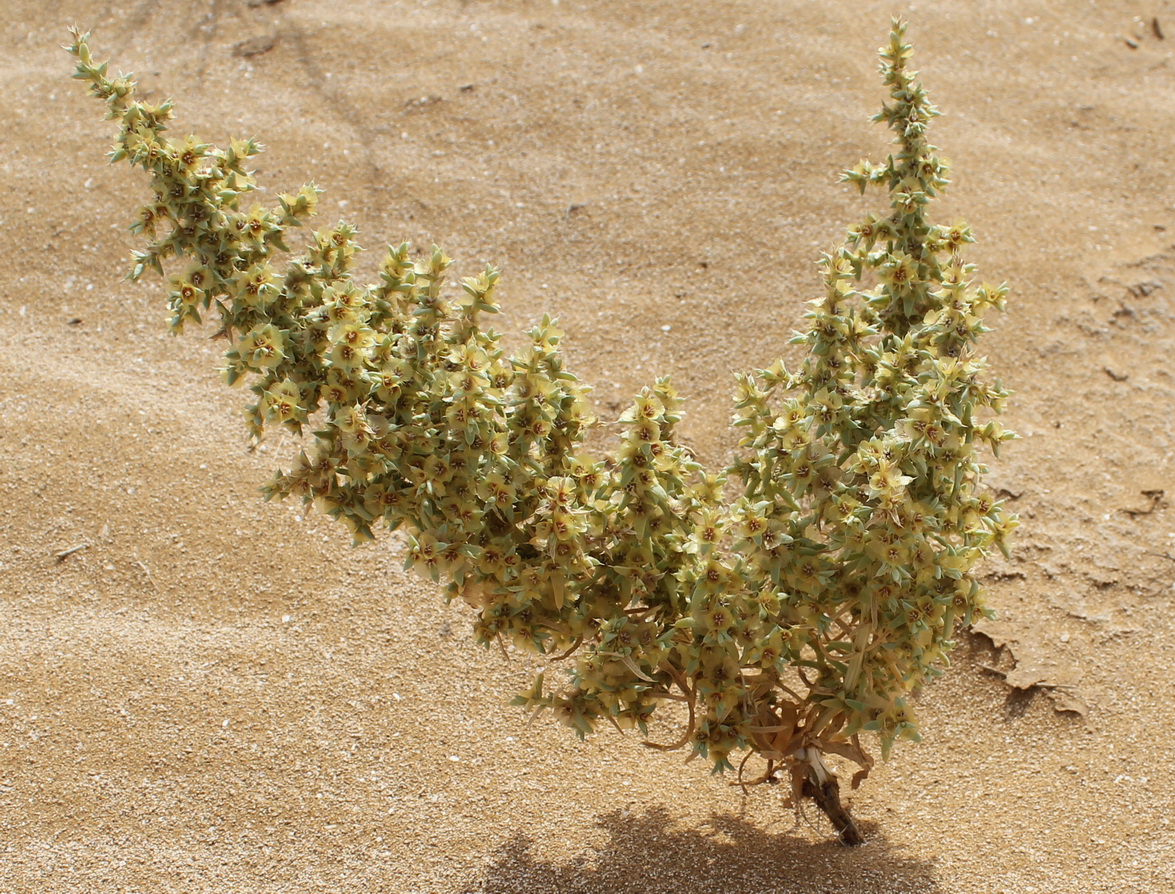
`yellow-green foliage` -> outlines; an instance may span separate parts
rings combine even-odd
[[[256,436],[274,424],[309,438],[306,450],[267,486],[267,495],[312,501],[365,542],[379,526],[407,529],[409,562],[474,607],[476,635],[573,661],[568,680],[552,686],[541,677],[514,703],[548,709],[582,735],[602,720],[642,730],[665,698],[686,701],[692,722],[682,742],[724,769],[733,751],[750,748],[777,766],[793,766],[804,755],[835,752],[870,766],[857,734],[875,732],[886,754],[895,739],[917,737],[907,694],[935,669],[957,629],[982,609],[972,568],[991,544],[1000,547],[1016,520],[981,490],[978,448],[1011,438],[992,419],[1006,395],[972,351],[986,309],[1004,305],[1005,287],[975,286],[961,252],[973,238],[966,224],[935,225],[925,216],[930,202],[947,184],[946,167],[926,138],[927,123],[937,114],[909,66],[904,24],[896,21],[880,67],[891,98],[876,117],[895,133],[896,150],[880,164],[859,163],[843,179],[888,193],[889,206],[851,226],[842,247],[822,257],[823,294],[810,304],[803,366],[791,372],[781,363],[739,377],[736,410],[741,455],[720,474],[706,473],[674,439],[682,401],[666,379],[644,389],[621,418],[624,434],[612,462],[588,455],[582,445],[593,419],[585,387],[567,370],[557,348],[563,334],[549,317],[530,331],[530,346],[508,358],[483,318],[497,311],[495,268],[446,289],[450,260],[440,249],[414,260],[406,244],[388,248],[378,284],[354,281],[355,228],[343,223],[313,232],[304,253],[291,256],[285,240],[314,213],[318,190],[312,185],[264,205],[248,167],[259,145],[235,139],[223,150],[195,138],[167,138],[172,105],[140,102],[128,77],[110,78],[75,31],[77,70],[122,128],[110,159],[127,161],[150,174],[152,195],[132,229],[152,240],[136,257],[133,277],[168,262],[171,327],[178,332],[213,309],[229,342],[225,379],[250,382],[249,430]]]

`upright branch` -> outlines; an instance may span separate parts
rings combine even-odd
[[[415,259],[406,243],[387,247],[377,284],[354,281],[355,229],[343,221],[312,233],[300,255],[285,240],[314,215],[319,190],[310,184],[266,207],[247,164],[261,149],[252,139],[221,149],[198,139],[165,136],[173,105],[139,101],[133,81],[93,62],[85,35],[73,32],[77,72],[121,126],[111,157],[145,169],[153,191],[132,229],[150,240],[136,255],[131,277],[167,266],[173,332],[215,310],[218,334],[229,342],[223,375],[229,384],[249,383],[248,430],[255,439],[275,424],[305,438],[306,448],[264,488],[267,498],[299,497],[344,523],[361,544],[380,526],[407,530],[407,563],[473,607],[478,641],[506,643],[571,664],[564,681],[551,687],[542,675],[513,701],[533,711],[549,710],[582,737],[602,722],[642,731],[665,700],[685,701],[690,721],[678,742],[725,771],[739,749],[766,761],[758,783],[786,774],[795,801],[815,799],[847,844],[861,841],[825,757],[836,754],[859,764],[855,787],[873,764],[859,737],[872,732],[887,756],[896,738],[918,738],[909,692],[937,669],[956,629],[983,610],[973,567],[1017,522],[980,487],[979,449],[1014,437],[993,421],[1007,395],[972,351],[987,307],[1003,308],[1006,287],[975,286],[961,252],[973,238],[966,224],[937,225],[928,218],[929,202],[947,186],[947,167],[925,135],[936,112],[912,70],[904,23],[896,20],[880,66],[891,100],[875,118],[894,130],[897,149],[882,165],[861,161],[844,180],[888,191],[889,210],[864,217],[821,262],[823,288],[795,341],[807,350],[799,370],[782,363],[738,377],[735,425],[741,430],[740,457],[721,473],[707,473],[675,439],[682,401],[667,379],[641,390],[620,420],[623,434],[611,457],[590,456],[582,446],[593,421],[585,387],[564,366],[557,323],[544,316],[523,349],[508,357],[483,317],[497,312],[495,267],[446,288],[450,259],[438,248]]]

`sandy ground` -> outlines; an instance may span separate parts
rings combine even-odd
[[[1175,890],[1173,421],[1175,334],[1175,3],[1066,0],[998,2],[476,0],[283,0],[4,0],[0,34],[4,257],[0,276],[0,892],[931,892],[935,894]],[[813,261],[875,203],[835,184],[839,168],[885,152],[885,134],[866,120],[882,101],[873,59],[894,11],[907,13],[927,87],[946,114],[933,131],[956,173],[939,218],[967,217],[982,240],[971,254],[984,278],[1013,285],[1009,312],[986,338],[986,353],[1016,395],[1006,421],[1023,435],[994,466],[991,480],[1025,521],[1012,558],[985,566],[985,585],[1000,618],[962,641],[953,668],[919,696],[925,742],[901,746],[852,799],[871,841],[846,851],[819,822],[797,824],[774,788],[749,793],[609,730],[580,744],[562,727],[526,720],[504,700],[530,680],[533,661],[476,647],[464,612],[403,571],[395,538],[353,551],[342,528],[296,506],[261,504],[255,490],[295,447],[280,438],[249,454],[239,419],[244,396],[219,385],[216,343],[167,336],[160,284],[122,281],[133,240],[124,230],[146,188],[137,173],[103,163],[113,128],[69,74],[66,25],[92,27],[94,51],[179,103],[179,134],[260,136],[262,179],[275,193],[313,179],[326,189],[323,218],[357,222],[373,268],[383,241],[441,242],[466,276],[490,259],[504,267],[504,330],[518,332],[546,311],[562,318],[568,354],[607,418],[643,383],[669,372],[690,400],[684,437],[711,466],[728,456],[731,370],[766,365],[782,353],[817,285]]]

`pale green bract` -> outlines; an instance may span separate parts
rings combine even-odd
[[[674,438],[682,401],[665,378],[641,392],[621,418],[623,436],[613,458],[589,456],[582,446],[593,419],[585,388],[566,368],[557,347],[563,334],[549,317],[531,330],[528,347],[508,358],[482,316],[495,313],[496,268],[445,289],[449,259],[440,249],[414,260],[406,243],[388,249],[377,284],[361,285],[352,277],[356,230],[345,222],[313,233],[305,253],[292,256],[285,240],[314,213],[319,191],[311,184],[265,207],[247,165],[260,146],[234,139],[227,148],[164,136],[173,105],[140,102],[133,81],[93,62],[85,35],[74,31],[77,72],[122,126],[112,156],[148,171],[153,194],[131,229],[151,240],[136,256],[132,278],[176,258],[168,283],[173,332],[214,309],[228,349],[225,380],[251,382],[250,433],[278,424],[300,436],[311,425],[308,449],[266,487],[266,497],[296,495],[344,523],[359,544],[381,525],[408,531],[407,561],[474,607],[479,641],[504,641],[573,664],[566,679],[552,687],[542,676],[513,702],[535,711],[548,709],[583,736],[602,720],[642,731],[664,699],[685,701],[690,721],[679,743],[725,770],[740,749],[767,761],[759,782],[787,773],[795,801],[813,796],[849,844],[861,840],[823,756],[837,754],[859,764],[855,785],[872,766],[860,735],[875,734],[885,755],[897,738],[918,738],[908,693],[937,669],[955,631],[983,610],[973,567],[992,544],[1002,549],[1016,520],[980,488],[979,449],[1014,437],[993,421],[1007,395],[972,352],[986,309],[1003,307],[1006,287],[975,286],[961,250],[974,239],[966,224],[936,225],[926,217],[930,201],[947,186],[946,167],[925,135],[936,112],[911,69],[904,23],[896,20],[880,68],[891,99],[875,117],[895,132],[896,149],[881,165],[862,161],[842,179],[888,192],[889,207],[852,225],[842,246],[822,257],[823,295],[810,303],[803,365],[792,372],[781,363],[738,377],[739,458],[720,474],[707,473]]]

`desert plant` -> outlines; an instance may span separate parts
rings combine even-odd
[[[450,259],[439,248],[415,260],[407,243],[387,248],[378,283],[363,286],[353,278],[356,228],[342,222],[313,233],[305,252],[291,257],[286,239],[314,213],[319,190],[311,184],[263,205],[248,164],[261,148],[252,140],[232,140],[224,150],[196,138],[165,137],[173,104],[141,102],[131,79],[93,61],[85,34],[73,31],[77,72],[121,127],[110,161],[125,160],[150,174],[152,194],[131,229],[151,240],[135,257],[132,279],[177,259],[167,280],[173,332],[213,311],[229,348],[223,373],[229,384],[249,382],[248,428],[255,439],[274,424],[309,439],[309,448],[265,487],[266,498],[299,496],[345,524],[360,544],[380,525],[407,529],[407,561],[474,608],[476,636],[572,662],[566,681],[552,687],[542,674],[513,702],[537,713],[547,709],[582,736],[602,721],[643,732],[660,703],[683,701],[689,722],[677,743],[726,770],[735,752],[766,760],[757,783],[785,776],[796,804],[813,797],[847,844],[861,841],[826,757],[837,754],[858,764],[854,787],[873,765],[860,736],[874,734],[886,756],[895,740],[918,738],[909,693],[938,668],[955,632],[983,610],[973,567],[991,545],[1001,548],[1016,520],[980,488],[979,448],[1012,438],[993,419],[1007,395],[972,351],[985,309],[1004,306],[1006,287],[974,286],[962,249],[974,239],[966,224],[931,224],[928,205],[947,185],[947,167],[925,136],[935,111],[910,65],[905,23],[897,21],[879,57],[890,100],[875,117],[894,131],[896,148],[880,165],[862,161],[842,179],[888,192],[889,206],[851,226],[843,244],[821,257],[823,288],[795,341],[807,354],[795,371],[780,363],[738,377],[735,425],[742,434],[737,458],[723,471],[710,474],[674,439],[682,400],[666,378],[643,389],[620,419],[624,434],[612,457],[589,456],[582,446],[593,420],[586,389],[567,369],[557,348],[564,333],[546,316],[531,332],[528,346],[508,358],[483,318],[497,311],[495,268],[445,288]]]

